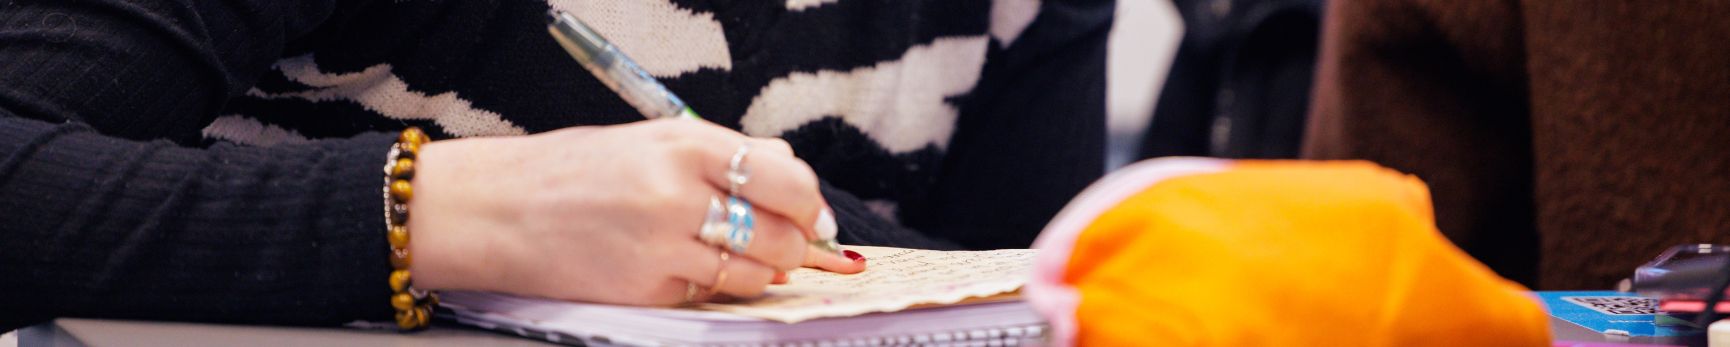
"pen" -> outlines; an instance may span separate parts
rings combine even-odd
[[[648,118],[666,118],[671,117],[701,119],[690,107],[601,36],[575,17],[560,10],[549,10],[548,31],[554,39],[586,69],[605,85]],[[836,254],[841,254],[838,242],[831,236],[810,240],[812,246]]]
[[[562,11],[549,10],[548,30],[552,37],[588,71],[646,117],[653,118],[678,117],[696,119],[702,119],[681,100],[601,36],[575,17]]]

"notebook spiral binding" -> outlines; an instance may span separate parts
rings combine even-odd
[[[1011,326],[998,328],[907,334],[880,337],[790,341],[754,344],[698,344],[689,346],[728,346],[773,347],[832,346],[837,347],[866,346],[979,346],[983,347],[1035,345],[1043,345],[1047,337],[1048,324],[1033,324],[1022,326]],[[628,341],[618,341],[600,334],[580,336],[554,331],[499,324],[483,320],[472,319],[461,315],[451,314],[443,316],[463,324],[498,332],[570,346],[602,346],[639,345]]]

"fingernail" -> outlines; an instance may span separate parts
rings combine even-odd
[[[830,209],[826,207],[821,210],[814,228],[819,238],[825,240],[834,239],[838,233],[838,229],[836,221]]]
[[[843,253],[845,256],[855,262],[863,262],[866,260],[864,256],[854,251],[850,250],[844,250]]]

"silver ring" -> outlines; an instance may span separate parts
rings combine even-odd
[[[724,205],[719,198],[711,197],[705,219],[699,230],[699,239],[707,244],[725,249],[735,253],[745,253],[754,237],[754,210],[749,202],[736,196],[728,196]]]
[[[699,239],[706,244],[718,247],[727,244],[727,236],[730,226],[727,222],[727,212],[719,197],[711,196],[708,205],[704,220],[699,229]]]
[[[734,196],[738,195],[743,185],[749,182],[750,173],[744,166],[744,162],[750,151],[750,144],[747,142],[740,145],[729,161],[728,171],[726,173],[726,179],[728,182],[728,194]]]

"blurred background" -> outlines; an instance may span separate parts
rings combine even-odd
[[[1316,62],[1324,0],[1120,0],[1108,54],[1109,170],[1139,159],[1168,156],[1201,156],[1235,158],[1298,158]]]

